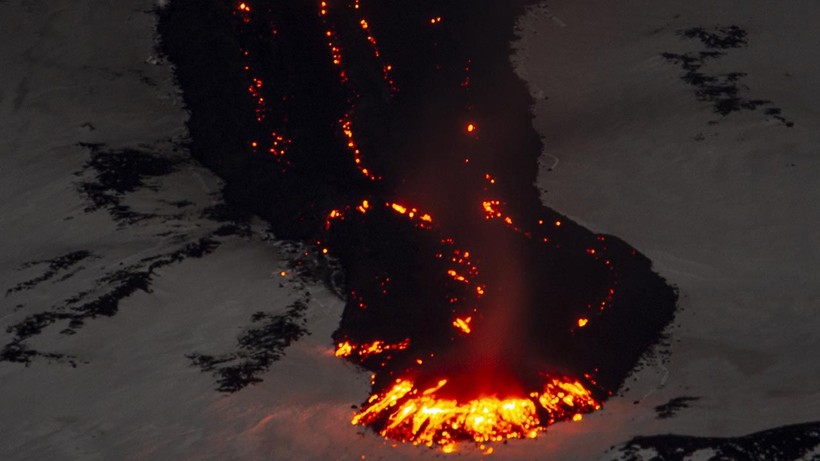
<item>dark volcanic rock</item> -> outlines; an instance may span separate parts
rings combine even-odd
[[[677,397],[670,400],[666,403],[655,407],[658,419],[667,419],[676,415],[679,410],[689,407],[690,402],[694,402],[699,400],[699,397],[691,397],[683,396],[681,397]]]
[[[700,437],[677,435],[663,435],[635,437],[619,449],[620,453],[612,461],[676,461],[688,459],[693,456],[700,460],[711,461],[733,460],[764,461],[790,461],[807,460],[814,461],[820,459],[820,421],[775,428],[743,436],[723,438],[713,437]]]
[[[683,38],[700,40],[708,51],[681,53],[663,53],[662,56],[670,62],[677,64],[686,72],[680,78],[695,88],[695,93],[698,100],[711,103],[714,112],[724,117],[732,113],[744,110],[755,111],[758,107],[771,105],[772,101],[747,98],[748,87],[742,83],[746,73],[738,72],[711,74],[702,71],[708,62],[725,56],[728,51],[712,51],[716,49],[727,50],[748,46],[747,32],[736,25],[726,27],[719,27],[710,32],[701,27],[695,27],[677,32]],[[774,107],[768,107],[764,114],[778,121],[788,128],[795,124],[781,115],[781,109]]]

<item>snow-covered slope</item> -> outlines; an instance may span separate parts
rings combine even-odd
[[[0,363],[0,459],[273,459],[302,457],[299,453],[330,453],[330,446],[313,438],[293,439],[293,432],[309,433],[341,425],[354,440],[357,432],[348,423],[350,405],[366,395],[368,378],[333,358],[330,334],[336,327],[343,303],[326,289],[300,279],[291,267],[298,249],[268,239],[261,222],[232,222],[221,205],[219,181],[175,146],[185,141],[184,114],[170,68],[155,55],[154,5],[148,1],[13,1],[0,3],[0,55],[4,70],[0,76],[0,137],[3,147],[0,174],[0,289],[0,334],[3,359]],[[248,365],[266,381],[234,395],[217,392],[220,375],[202,371],[190,360],[193,353],[227,360],[215,372],[231,365]],[[309,329],[284,360],[264,367],[281,348],[238,343],[248,331],[274,329],[269,338],[278,340],[276,328]],[[295,301],[305,302],[306,310],[288,312]]]

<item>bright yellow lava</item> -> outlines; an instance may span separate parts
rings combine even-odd
[[[458,440],[471,440],[477,443],[494,442],[519,438],[534,438],[549,425],[559,420],[581,421],[583,413],[599,409],[600,405],[580,382],[549,378],[540,392],[533,392],[527,397],[513,397],[501,398],[490,396],[471,400],[463,403],[453,399],[440,398],[435,394],[447,384],[447,379],[440,380],[437,385],[422,391],[416,388],[412,381],[398,378],[392,388],[382,394],[373,395],[363,409],[352,418],[353,425],[367,425],[380,422],[382,436],[419,445],[438,446],[446,453],[454,451]],[[540,419],[546,414],[547,420]]]

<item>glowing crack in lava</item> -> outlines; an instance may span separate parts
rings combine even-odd
[[[466,0],[401,2],[396,0],[210,2],[206,7],[194,0],[174,0],[164,13],[183,24],[202,22],[198,28],[162,26],[164,41],[178,37],[178,46],[168,45],[191,112],[192,150],[226,179],[228,195],[269,221],[276,236],[310,242],[317,262],[332,257],[344,268],[345,309],[334,337],[334,355],[371,371],[371,395],[351,417],[352,424],[367,426],[390,439],[453,451],[459,442],[487,443],[534,437],[558,421],[577,422],[604,404],[671,320],[677,296],[651,268],[651,262],[617,237],[595,234],[543,205],[534,183],[542,143],[531,126],[529,92],[510,69],[507,44],[526,0],[488,0],[479,10]],[[236,89],[223,84],[236,79]]]

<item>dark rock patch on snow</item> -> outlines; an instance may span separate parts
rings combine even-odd
[[[91,252],[84,250],[77,250],[49,260],[33,261],[25,263],[19,270],[28,269],[32,267],[47,264],[47,268],[45,272],[38,276],[20,283],[8,289],[5,294],[7,296],[16,292],[33,289],[42,283],[50,280],[60,273],[65,273],[58,281],[63,281],[71,277],[76,271],[66,272],[84,260],[92,256]]]
[[[260,375],[268,370],[272,364],[282,358],[285,349],[308,332],[305,326],[305,314],[307,303],[297,300],[289,306],[284,314],[273,314],[261,311],[254,313],[251,319],[253,326],[237,337],[236,352],[217,355],[194,353],[188,355],[194,364],[207,372],[212,372],[216,380],[218,390],[224,392],[236,392],[251,384],[263,381]]]
[[[27,341],[53,325],[64,325],[60,333],[68,335],[75,334],[87,321],[101,317],[110,317],[118,313],[120,302],[138,291],[151,292],[150,285],[159,268],[180,262],[190,257],[199,258],[211,252],[218,246],[218,242],[204,237],[196,242],[185,245],[177,250],[156,256],[144,258],[137,263],[121,269],[109,272],[96,281],[95,288],[79,292],[62,303],[29,315],[6,328],[6,333],[13,335],[0,350],[0,361],[15,362],[29,364],[37,357],[55,360],[67,361],[72,364],[76,363],[75,358],[60,353],[39,351],[30,347]]]
[[[105,208],[115,220],[123,224],[131,224],[155,215],[136,211],[122,203],[124,195],[145,188],[156,191],[156,184],[153,179],[170,174],[175,170],[180,160],[137,149],[105,149],[103,144],[80,143],[80,146],[87,148],[91,157],[85,166],[85,170],[77,175],[83,175],[87,170],[93,174],[93,179],[83,181],[78,184],[78,190],[91,202],[84,211],[90,212]]]
[[[619,453],[612,461],[673,461],[691,459],[714,461],[723,460],[776,461],[820,460],[820,421],[807,423],[784,426],[738,437],[699,437],[667,434],[669,435],[642,436],[634,438],[618,449]]]
[[[695,88],[695,93],[698,100],[711,103],[714,112],[723,116],[744,110],[754,111],[763,106],[771,106],[772,101],[761,99],[753,99],[747,96],[749,89],[742,81],[747,74],[742,72],[712,73],[704,71],[707,63],[725,56],[727,52],[714,50],[726,50],[748,46],[747,32],[735,25],[727,27],[718,27],[711,31],[698,27],[678,31],[678,35],[687,39],[699,39],[707,49],[699,52],[673,53],[669,52],[661,54],[667,61],[679,65],[685,73],[681,76],[682,80]],[[791,127],[795,124],[781,115],[782,109],[775,107],[768,107],[765,112],[766,117],[777,120],[786,127]]]
[[[701,399],[697,397],[682,396],[671,399],[666,403],[655,407],[656,414],[658,419],[666,419],[671,418],[676,415],[679,410],[687,408],[691,402],[695,402]]]

